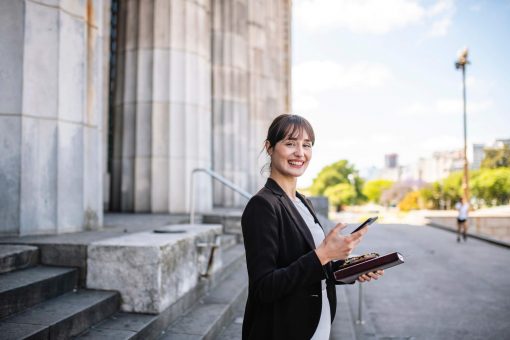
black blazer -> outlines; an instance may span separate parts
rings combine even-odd
[[[315,331],[320,318],[322,306],[322,298],[321,279],[327,279],[327,292],[330,304],[331,320],[333,320],[336,310],[336,295],[334,283],[331,279],[331,263],[323,267],[315,253],[314,241],[308,227],[290,199],[273,179],[269,178],[264,186],[248,203],[242,215],[242,225],[249,278],[249,292],[244,317],[242,335],[242,339],[293,339],[310,339]],[[317,223],[319,222],[310,202],[302,195],[297,193],[298,198],[307,206]]]

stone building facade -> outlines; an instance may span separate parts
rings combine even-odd
[[[23,235],[70,232],[101,228],[104,210],[147,213],[181,213],[189,211],[190,177],[192,170],[198,167],[211,169],[250,192],[255,192],[264,181],[259,172],[264,160],[260,153],[268,124],[276,114],[290,111],[290,40],[291,0],[7,0],[0,2],[0,192],[0,234]],[[203,211],[218,207],[238,206],[245,201],[204,175],[197,175],[197,209]]]

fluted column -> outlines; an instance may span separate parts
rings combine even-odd
[[[115,101],[113,170],[112,175],[112,210],[147,212],[188,212],[190,190],[189,186],[191,172],[195,167],[211,167],[211,89],[209,1],[175,0],[155,0],[149,1],[125,0],[120,2],[118,73]],[[211,207],[211,182],[209,178],[199,177],[197,183],[197,207],[203,210]]]
[[[212,29],[213,53],[212,58],[213,68],[213,166],[215,171],[241,187],[247,188],[249,170],[247,161],[249,120],[248,95],[248,2],[244,0],[213,0],[213,25]],[[214,191],[214,204],[218,206],[232,206],[240,204],[245,200],[230,189],[215,182]]]
[[[98,228],[102,222],[102,123],[105,98],[103,66],[107,52],[104,48],[109,29],[105,24],[109,9],[109,1],[91,0],[79,2],[55,1],[50,4],[46,1],[0,1],[0,74],[2,78],[0,92],[0,155],[0,185],[2,192],[0,200],[0,233],[22,235],[67,232]]]
[[[249,36],[249,69],[250,77],[248,95],[249,93],[249,119],[250,123],[248,149],[250,174],[248,191],[255,192],[265,183],[265,177],[261,176],[260,170],[268,160],[264,157],[264,153],[260,154],[269,125],[274,117],[283,113],[290,113],[290,101],[291,43],[290,39],[291,21],[291,0],[274,1],[270,0],[250,1],[248,26]]]

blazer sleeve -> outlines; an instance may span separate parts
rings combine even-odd
[[[324,270],[314,250],[305,253],[287,267],[278,268],[277,264],[279,243],[282,236],[278,232],[280,221],[273,205],[262,197],[254,196],[245,208],[241,221],[246,252],[247,266],[252,291],[255,297],[264,302],[272,302],[292,293],[299,288],[308,286],[325,278]]]

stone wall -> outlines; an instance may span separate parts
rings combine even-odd
[[[266,159],[260,155],[267,129],[272,119],[279,114],[290,111],[290,0],[119,0],[115,63],[116,68],[113,101],[109,103],[110,0],[0,0],[0,189],[0,234],[43,234],[68,232],[99,228],[102,224],[104,206],[113,211],[167,213],[189,212],[190,174],[197,167],[210,168],[253,194],[266,182],[259,172]],[[208,211],[214,206],[232,207],[245,203],[244,199],[222,186],[213,185],[210,178],[200,173],[196,183],[197,211]]]
[[[468,232],[488,237],[505,242],[510,244],[510,217],[506,216],[470,216],[468,219]],[[457,230],[457,221],[455,216],[428,216],[427,219],[432,223],[447,227],[453,230]]]
[[[105,19],[109,12],[109,1],[94,0],[82,1],[45,1],[0,1],[0,121],[0,189],[0,233],[20,235],[65,232],[98,228],[102,223],[102,178],[97,169],[102,169],[102,120],[105,80],[104,67],[106,52],[104,48],[109,29]]]

